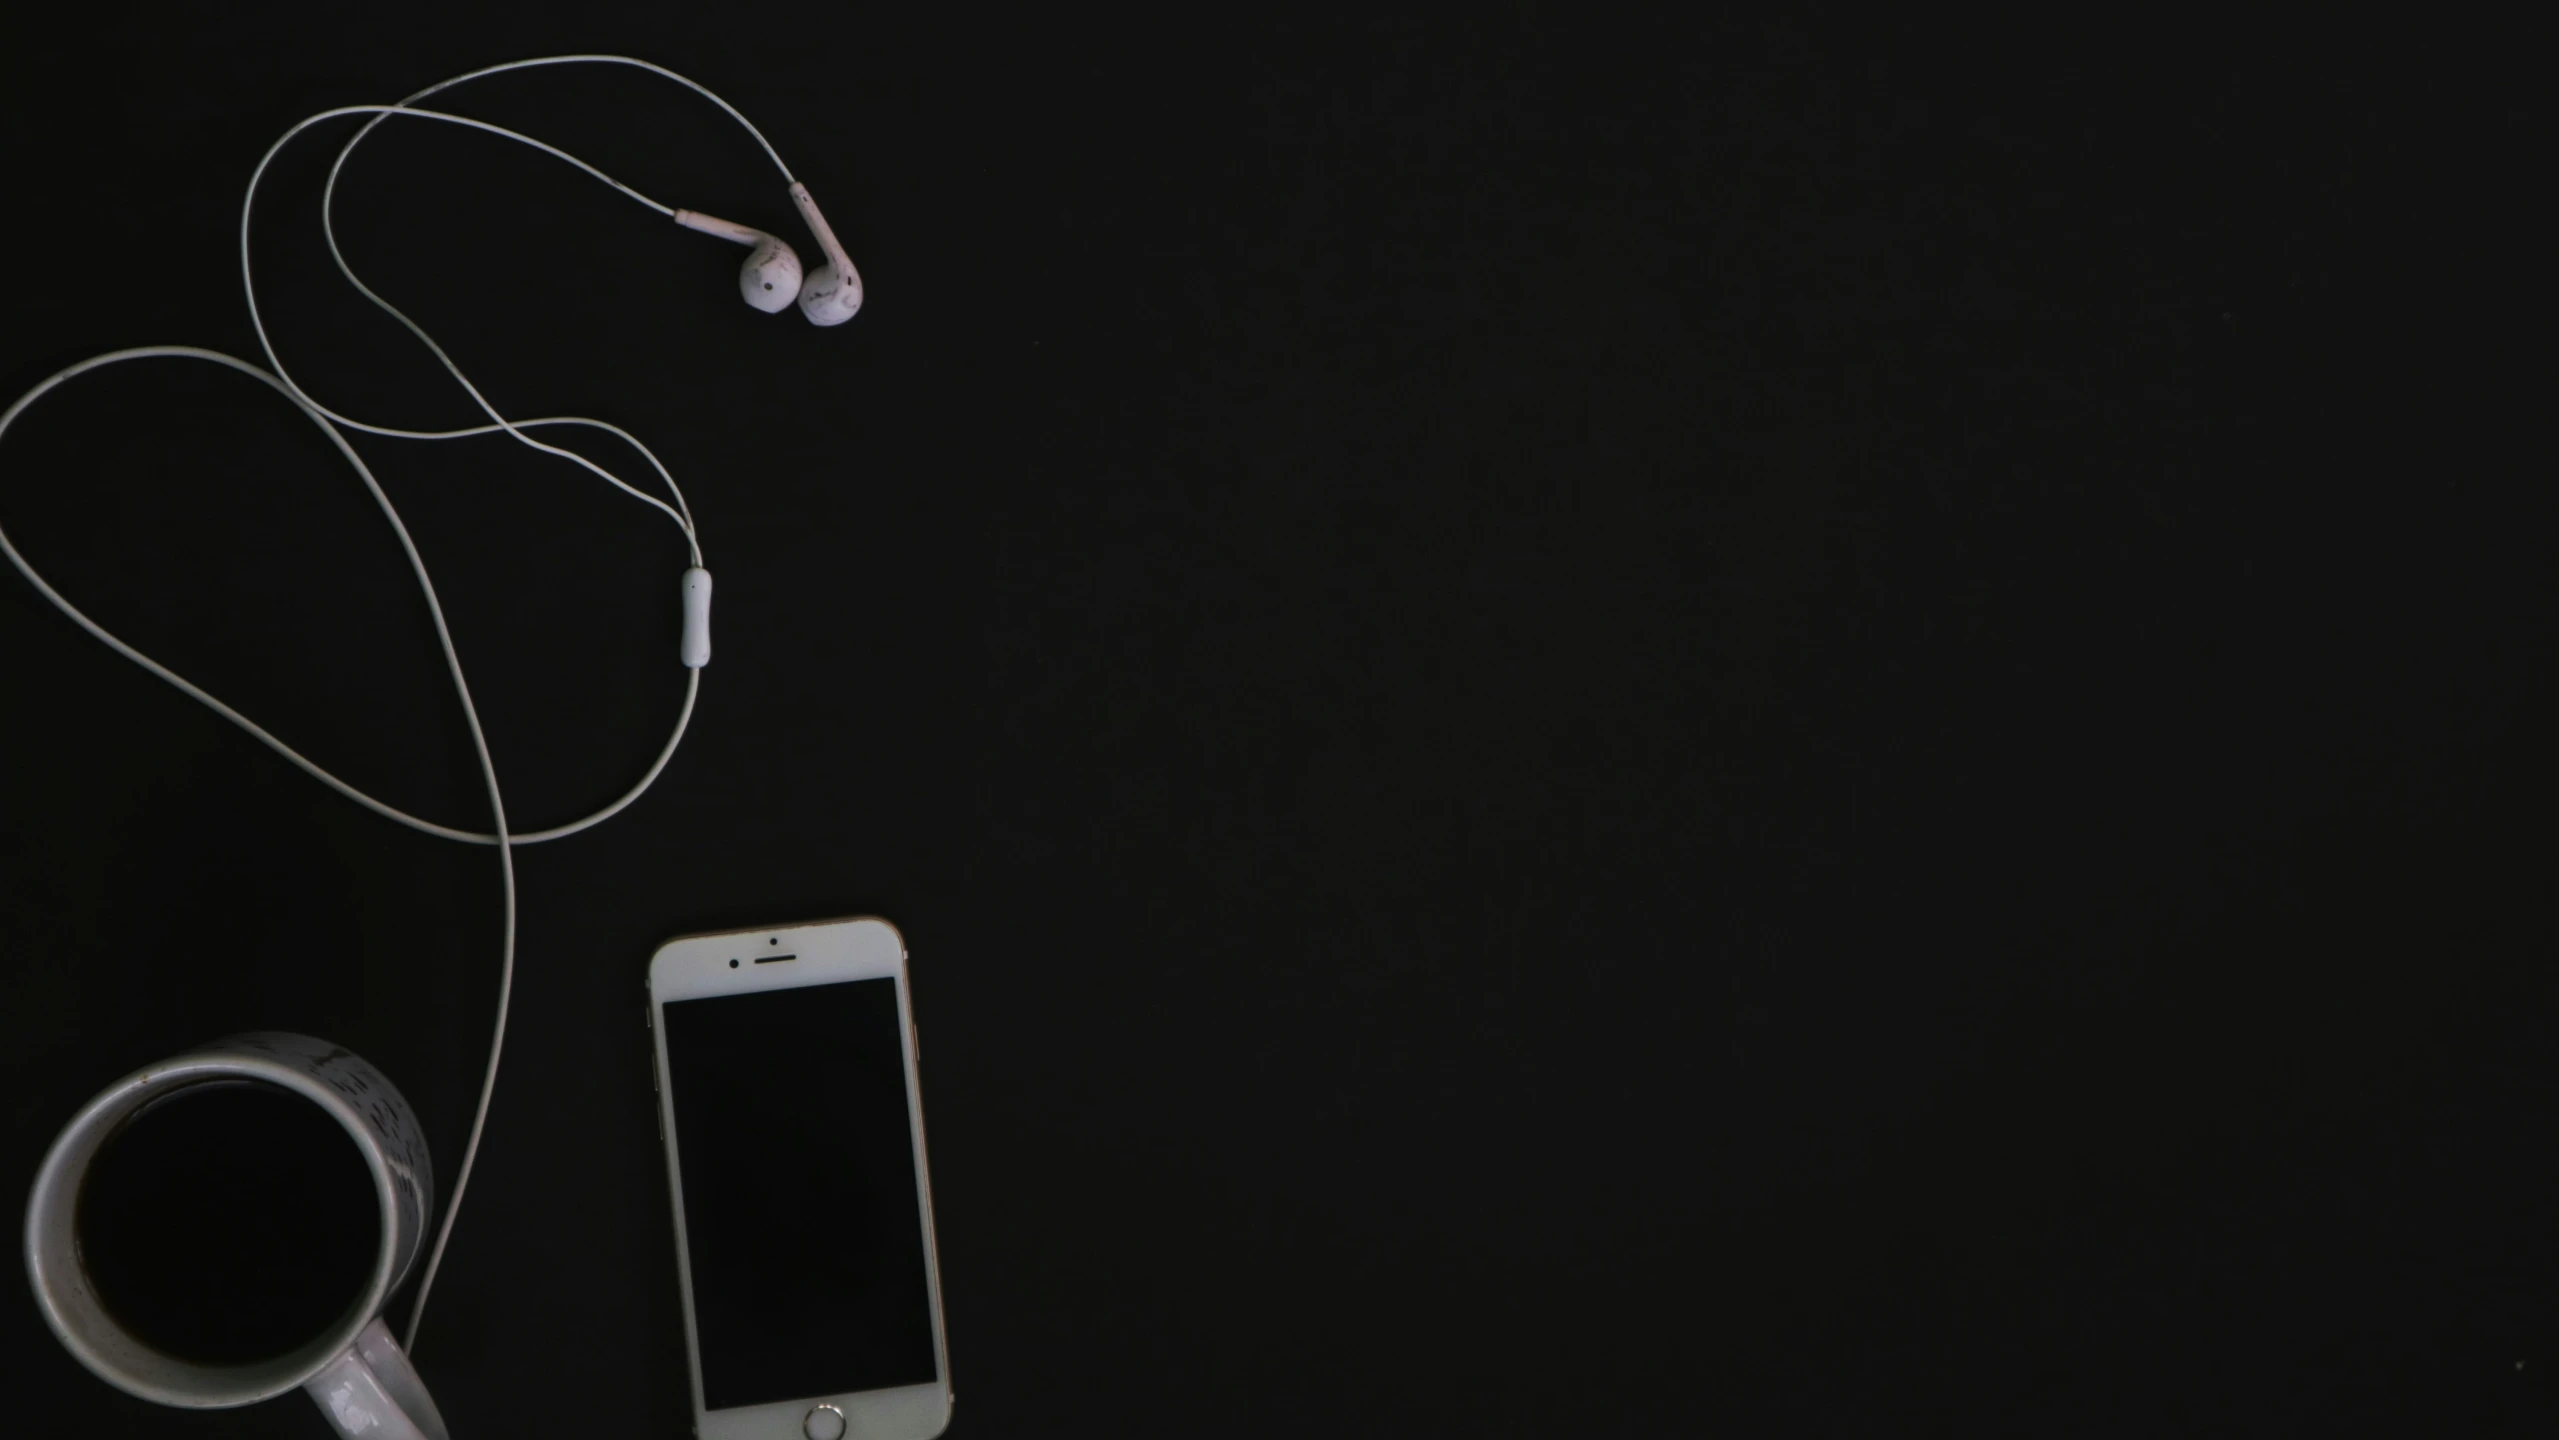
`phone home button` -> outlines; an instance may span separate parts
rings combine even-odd
[[[810,1411],[804,1419],[803,1430],[808,1440],[841,1440],[846,1432],[846,1420],[841,1410],[830,1404],[821,1404]]]

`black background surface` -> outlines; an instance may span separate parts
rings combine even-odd
[[[2547,1433],[2559,1324],[2554,1218],[2546,446],[2505,426],[2540,409],[2542,87],[2496,63],[2525,46],[2441,27],[2182,29],[2153,13],[2023,28],[1613,18],[1529,3],[1458,13],[597,7],[50,9],[0,36],[7,391],[103,348],[175,340],[250,352],[232,239],[248,167],[293,119],[525,53],[623,49],[691,71],[757,120],[827,206],[870,282],[865,312],[834,332],[737,303],[737,258],[514,146],[450,133],[384,133],[357,163],[341,211],[350,256],[514,414],[591,413],[631,423],[689,485],[719,588],[717,655],[690,740],[646,802],[593,834],[523,855],[523,963],[505,1083],[418,1358],[458,1436],[684,1433],[680,1324],[641,1022],[642,965],[669,933],[869,911],[897,921],[914,951],[960,1435]],[[26,1179],[59,1121],[109,1077],[230,1029],[307,1029],[380,1064],[457,1158],[494,1003],[498,906],[491,858],[367,816],[78,633],[13,578],[0,588],[0,1172]],[[83,381],[0,446],[0,517],[94,615],[387,799],[477,825],[478,785],[417,596],[354,479],[300,417],[241,377],[170,364]],[[677,536],[653,513],[507,443],[367,446],[435,568],[521,824],[583,814],[638,774],[674,712]],[[703,104],[631,73],[490,81],[466,108],[534,130],[673,202],[799,236],[752,144]],[[259,245],[272,322],[305,382],[365,418],[460,424],[464,400],[324,266],[315,144],[279,164]],[[9,1413],[58,1434],[319,1435],[299,1400],[211,1416],[158,1414],[85,1376],[21,1301],[0,1306]]]

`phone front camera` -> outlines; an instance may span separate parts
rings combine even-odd
[[[732,958],[729,962],[730,968],[739,968],[740,962],[738,959]]]

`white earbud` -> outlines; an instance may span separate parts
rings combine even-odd
[[[800,293],[804,283],[802,265],[793,248],[779,238],[753,228],[693,211],[678,209],[673,217],[680,226],[749,246],[751,251],[740,272],[740,288],[746,303],[760,311],[774,314],[789,306]]]
[[[801,310],[813,324],[830,327],[848,321],[862,306],[863,290],[860,276],[803,184],[794,182],[789,192],[819,243],[827,262],[808,274],[798,297]]]

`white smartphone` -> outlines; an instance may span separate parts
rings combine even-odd
[[[947,1428],[951,1397],[905,948],[896,929],[874,918],[675,938],[655,952],[647,977],[660,1121],[668,1168],[697,1436],[709,1440],[924,1440]]]

